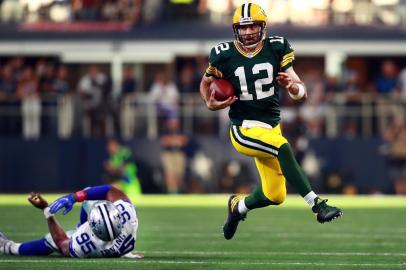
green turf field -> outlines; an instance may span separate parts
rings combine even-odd
[[[145,260],[119,259],[70,259],[56,256],[42,257],[21,257],[0,255],[0,269],[28,269],[32,270],[65,269],[227,269],[406,269],[406,197],[387,197],[379,196],[351,197],[329,196],[331,204],[343,207],[344,217],[329,224],[318,224],[302,199],[295,196],[289,196],[285,204],[278,207],[271,207],[250,212],[246,221],[242,223],[234,239],[229,241],[223,240],[221,228],[226,212],[227,196],[216,195],[212,196],[144,196],[137,199],[138,212],[140,223],[136,249],[145,253]],[[13,240],[21,241],[39,238],[47,232],[46,224],[40,211],[29,206],[24,196],[0,195],[0,230]],[[65,228],[73,228],[78,219],[78,207],[67,216],[57,216]],[[45,197],[51,200],[57,196]]]

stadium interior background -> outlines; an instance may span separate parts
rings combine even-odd
[[[222,41],[232,40],[231,13],[242,1],[186,0],[59,0],[0,0],[0,192],[25,192],[34,189],[53,192],[68,191],[106,181],[104,161],[108,158],[107,143],[109,138],[116,138],[132,150],[144,193],[201,193],[246,192],[258,181],[254,162],[238,154],[232,147],[228,137],[227,111],[210,112],[199,97],[199,83],[207,64],[207,57],[211,47]],[[295,69],[307,86],[310,98],[303,104],[295,104],[282,92],[282,124],[285,136],[289,138],[305,171],[319,192],[353,194],[406,194],[406,0],[275,0],[271,1],[253,1],[263,6],[269,17],[268,34],[287,37],[296,51]],[[180,169],[178,187],[168,189],[166,178],[168,174],[165,155],[175,151],[181,158],[170,160],[172,166]]]

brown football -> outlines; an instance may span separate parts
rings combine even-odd
[[[230,97],[235,96],[235,90],[233,86],[228,80],[222,79],[215,79],[210,85],[210,91],[214,90],[215,92],[215,99],[219,101],[223,101],[229,98]]]

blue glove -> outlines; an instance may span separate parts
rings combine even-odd
[[[65,215],[72,210],[74,203],[76,203],[76,200],[72,193],[59,198],[52,203],[49,207],[50,209],[50,213],[53,214],[57,213],[60,209],[65,208],[65,211],[62,213]]]

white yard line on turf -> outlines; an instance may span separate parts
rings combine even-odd
[[[348,229],[338,228],[329,228],[330,233],[356,234],[364,234],[368,235],[373,234],[379,234],[392,235],[395,233],[406,233],[406,227],[400,227],[396,228],[379,228],[381,229],[371,228]],[[193,228],[189,225],[180,225],[172,226],[167,224],[164,226],[150,226],[144,231],[153,232],[160,232],[164,231],[168,232],[189,231],[202,231],[207,229],[207,226],[193,226]],[[269,226],[263,226],[259,225],[255,227],[255,232],[269,232]],[[296,230],[295,228],[295,233],[307,233],[312,232],[316,233],[319,230]],[[276,233],[286,233],[286,230],[280,229],[274,229],[273,232]],[[8,227],[4,227],[7,228],[14,229],[13,225]]]
[[[288,256],[292,255],[299,256],[388,256],[401,257],[405,256],[406,258],[406,253],[372,252],[294,252],[272,251],[257,251],[253,252],[245,251],[238,252],[240,251],[139,251],[148,254],[165,254],[172,255],[170,254],[199,255],[248,255],[252,254],[259,255],[284,255]]]
[[[360,247],[373,247],[377,248],[388,247],[399,247],[403,248],[405,244],[404,241],[396,241],[398,242],[390,241],[385,242],[377,241],[366,241],[362,242],[358,241],[354,242],[348,241],[342,242],[335,242],[334,245],[336,247],[346,247],[347,250],[354,250],[349,248]],[[293,246],[291,245],[300,246],[308,246],[308,243],[304,242],[300,242],[292,240],[285,240],[278,243],[278,247],[285,246]],[[203,240],[199,240],[200,244],[209,246],[218,245],[216,239],[207,239]],[[251,246],[269,248],[269,243],[265,242],[260,243],[256,242],[254,243],[245,243],[245,247]],[[158,238],[153,240],[148,240],[148,243],[151,244],[158,245],[167,244],[166,240],[161,238],[161,239]],[[219,234],[219,239],[223,240],[223,236]],[[355,249],[356,251],[359,249]]]
[[[323,263],[301,262],[224,262],[202,261],[188,261],[156,260],[158,261],[145,259],[143,260],[133,260],[130,259],[126,260],[110,260],[117,264],[129,263],[134,262],[134,263],[151,264],[174,264],[217,265],[260,265],[264,266],[269,265],[276,265],[299,266],[345,266],[368,267],[382,267],[386,268],[398,267],[402,267],[406,266],[406,263]],[[29,259],[20,261],[14,260],[1,260],[0,265],[4,263],[24,263],[22,264],[31,263],[77,263],[81,264],[86,263],[91,263],[102,262],[102,260],[94,259],[70,259],[46,260],[48,259],[40,260]]]
[[[325,233],[311,234],[303,232],[304,233],[291,233],[286,232],[282,233],[273,233],[269,234],[269,238],[282,238],[280,239],[299,238],[305,239],[309,238],[313,239],[318,238],[324,238],[357,239],[379,239],[383,238],[385,239],[406,240],[406,234],[402,235],[390,233],[374,233],[370,234],[350,233]],[[221,234],[217,233],[209,233],[189,232],[185,232],[175,233],[172,232],[168,233],[159,234],[155,233],[143,233],[143,237],[154,238],[163,238],[161,237],[170,238],[216,238]],[[21,236],[36,236],[41,235],[40,233],[26,232],[7,233],[6,235]],[[242,232],[238,234],[239,238],[250,238],[257,232],[253,233],[246,233]]]

